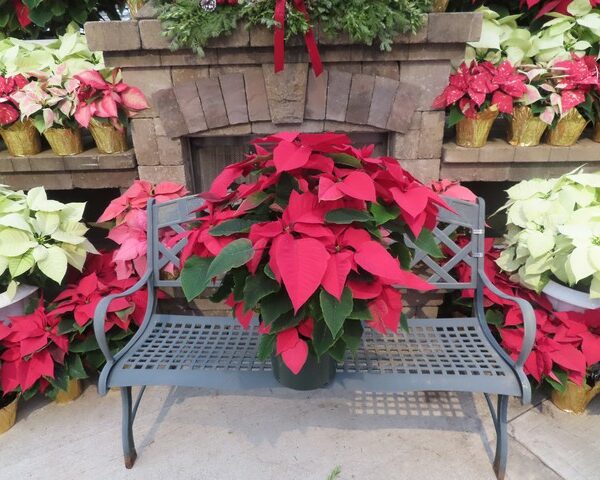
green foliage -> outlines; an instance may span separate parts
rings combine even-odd
[[[204,11],[197,0],[182,0],[175,2],[160,0],[154,0],[158,7],[159,17],[162,23],[163,34],[171,39],[171,49],[191,48],[196,54],[204,55],[203,49],[210,39],[231,34],[236,28],[241,15],[241,6],[218,8],[212,12]]]
[[[333,38],[346,33],[353,41],[369,45],[378,44],[381,50],[391,51],[395,36],[404,33],[415,33],[423,24],[424,14],[430,11],[432,0],[376,0],[367,2],[363,0],[307,0],[307,4],[311,25],[306,20],[303,14],[294,7],[292,2],[288,1],[287,6],[285,29],[286,38],[306,33],[310,27],[318,23],[325,34]],[[260,26],[272,29],[278,26],[274,19],[275,1],[256,1],[244,0],[235,6],[220,6],[213,12],[204,11],[197,0],[181,0],[174,2],[167,0],[154,0],[159,12],[159,18],[163,23],[164,34],[172,39],[172,49],[189,48],[200,54],[210,39],[231,34],[236,28],[238,21],[242,20],[252,28]]]
[[[22,0],[29,9],[29,17],[33,23],[24,28],[20,25],[15,13],[15,9],[12,0],[0,0],[0,38],[13,37],[26,39],[51,38],[64,33],[73,21],[82,27],[86,21],[107,19],[120,20],[125,4],[125,0]]]

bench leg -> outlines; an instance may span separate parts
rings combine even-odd
[[[508,442],[507,422],[508,406],[508,395],[499,395],[498,398],[495,423],[497,437],[496,450],[494,462],[494,471],[498,480],[504,480],[507,464]]]
[[[122,437],[125,467],[128,469],[132,468],[135,462],[137,455],[135,448],[133,434],[133,422],[134,418],[132,400],[132,391],[131,387],[121,387],[122,405]]]

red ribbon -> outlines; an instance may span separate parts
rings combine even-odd
[[[274,15],[274,19],[279,26],[275,27],[274,42],[274,54],[275,72],[279,72],[283,70],[285,61],[285,30],[286,0],[276,0]],[[305,42],[315,75],[318,76],[323,72],[323,67],[317,45],[313,30],[310,28],[305,35]],[[308,23],[310,19],[306,7],[303,0],[293,0],[295,8],[303,14]]]

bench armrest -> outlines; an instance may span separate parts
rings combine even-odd
[[[138,282],[128,289],[122,292],[104,297],[95,308],[93,321],[95,337],[102,352],[106,359],[107,363],[114,363],[114,358],[111,352],[106,338],[106,334],[104,330],[107,312],[111,302],[116,299],[130,295],[141,289],[148,281],[151,271],[148,269]]]
[[[524,323],[524,336],[520,353],[515,363],[515,367],[522,370],[525,362],[532,351],[536,336],[537,327],[535,314],[531,305],[527,300],[507,294],[494,285],[484,272],[480,270],[479,275],[485,287],[501,298],[515,302],[521,310]]]

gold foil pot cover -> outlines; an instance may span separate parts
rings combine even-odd
[[[593,132],[592,139],[595,143],[596,142],[600,143],[600,119],[599,117],[596,121],[595,127]]]
[[[4,433],[14,426],[16,419],[19,398],[18,394],[11,403],[0,409],[0,434]]]
[[[55,402],[59,404],[65,404],[75,400],[81,395],[82,391],[81,381],[78,379],[70,379],[68,383],[68,387],[66,391],[60,390],[56,396]]]
[[[562,118],[558,122],[555,128],[551,128],[548,130],[547,143],[554,146],[571,146],[575,144],[587,126],[588,122],[577,110],[576,108],[573,108]]]
[[[52,150],[56,155],[65,156],[75,155],[83,152],[83,144],[80,129],[60,128],[55,128],[53,127],[46,130],[44,134]]]
[[[441,12],[445,12],[448,6],[449,2],[449,0],[434,0],[432,6],[432,10],[430,11],[439,13]]]
[[[456,124],[456,144],[462,147],[473,148],[478,148],[483,147],[486,143],[493,124],[498,115],[498,110],[495,108],[490,108],[478,113],[474,119],[465,117]]]
[[[535,146],[539,145],[543,134],[547,128],[547,124],[534,115],[530,107],[526,106],[519,106],[514,108],[513,115],[509,127],[509,133],[508,142],[514,146]]]
[[[128,149],[127,144],[126,133],[124,128],[120,131],[111,124],[110,123],[102,122],[92,119],[89,125],[89,129],[100,153],[108,154],[125,152]]]
[[[41,152],[41,138],[39,133],[29,119],[25,121],[17,121],[10,125],[0,128],[0,133],[7,147],[8,153],[12,156],[25,156],[34,155]]]
[[[582,386],[578,385],[569,381],[564,393],[562,393],[557,390],[553,390],[551,397],[553,403],[560,409],[567,412],[577,414],[583,414],[591,400],[600,392],[600,383],[597,383],[593,388],[584,383]]]

